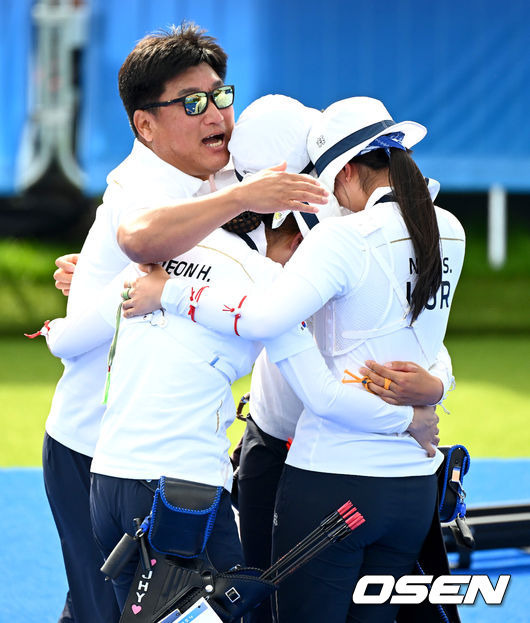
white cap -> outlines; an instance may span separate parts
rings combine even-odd
[[[279,164],[283,161],[287,161],[287,171],[293,173],[309,172],[307,168],[311,160],[307,152],[307,138],[310,128],[322,113],[316,109],[306,107],[301,102],[283,95],[267,95],[256,100],[244,109],[235,125],[228,147],[233,159],[235,170],[242,176]]]
[[[351,213],[350,211],[340,207],[337,200],[333,194],[329,194],[326,205],[318,205],[318,213],[310,213],[295,211],[293,213],[303,237],[317,224],[324,219],[329,217],[340,216]],[[272,228],[274,229],[280,226],[291,211],[288,210],[274,213],[272,223]]]
[[[241,114],[235,126],[228,146],[236,172],[243,177],[286,161],[286,171],[292,173],[308,172],[313,169],[307,150],[307,138],[311,127],[323,114],[316,109],[307,107],[295,99],[282,95],[266,95],[251,103]],[[294,212],[300,231],[304,236],[314,225],[327,216],[338,216],[342,214],[335,197],[331,195],[327,205],[318,205],[318,214]],[[279,227],[291,211],[288,210],[274,214],[272,228]]]
[[[332,193],[334,189],[335,177],[348,162],[357,155],[377,137],[396,132],[402,132],[404,136],[402,141],[403,147],[410,148],[424,138],[427,132],[424,126],[412,121],[395,122],[381,101],[367,97],[353,97],[336,102],[329,106],[314,123],[309,133],[307,147],[310,158],[314,164],[319,179]]]

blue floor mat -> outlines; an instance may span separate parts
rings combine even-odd
[[[2,545],[0,551],[0,566],[4,580],[0,582],[0,623],[23,623],[37,621],[44,623],[56,623],[63,608],[66,594],[67,586],[60,548],[59,540],[45,494],[41,469],[2,469],[0,473],[0,507],[2,511]]]
[[[2,533],[0,551],[0,623],[56,623],[63,608],[67,587],[62,561],[59,541],[45,495],[41,468],[21,469],[0,469],[0,501]],[[519,550],[506,549],[477,552],[473,554],[471,570],[458,573],[488,574],[494,584],[500,574],[511,573],[512,577],[502,604],[498,606],[486,606],[479,595],[475,606],[461,606],[460,611],[463,623],[530,623],[530,554]],[[468,494],[468,506],[488,504],[530,501],[530,459],[473,459],[464,483]]]

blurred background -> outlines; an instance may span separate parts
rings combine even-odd
[[[336,100],[357,94],[381,98],[396,120],[412,119],[428,126],[428,136],[415,148],[415,157],[425,174],[442,182],[438,204],[456,213],[466,228],[469,244],[464,280],[457,297],[449,331],[529,331],[529,290],[523,278],[530,273],[527,245],[530,228],[530,150],[527,117],[530,104],[529,4],[524,0],[500,3],[489,0],[429,2],[422,0],[382,0],[376,2],[297,0],[224,0],[195,2],[183,0],[0,0],[0,79],[3,111],[0,138],[0,273],[9,292],[2,292],[0,330],[25,328],[45,317],[57,315],[58,295],[48,288],[50,265],[45,267],[46,291],[40,292],[39,307],[17,283],[28,270],[38,282],[42,243],[57,243],[57,251],[79,249],[105,188],[105,177],[129,152],[133,138],[117,90],[117,72],[134,43],[149,32],[190,19],[218,38],[229,54],[228,82],[236,83],[235,117],[254,99],[268,93],[285,93],[315,108],[324,108]],[[473,276],[475,288],[468,288],[465,278]],[[39,243],[26,247],[28,238]]]
[[[0,422],[5,441],[0,450],[0,471],[13,486],[23,465],[39,477],[41,439],[53,389],[63,367],[47,353],[43,340],[26,341],[21,334],[39,329],[44,320],[64,315],[65,299],[53,286],[54,258],[80,249],[105,188],[105,176],[129,153],[133,138],[117,89],[117,71],[134,44],[147,33],[186,20],[196,22],[218,39],[229,55],[227,82],[236,84],[235,118],[253,99],[269,93],[282,93],[321,109],[341,98],[364,94],[383,100],[395,120],[413,119],[429,128],[427,137],[415,148],[414,156],[425,175],[441,181],[441,191],[436,204],[453,212],[462,221],[468,237],[465,267],[454,301],[446,342],[452,357],[458,386],[446,403],[451,415],[442,414],[442,443],[464,443],[471,451],[472,465],[494,465],[493,472],[475,471],[475,491],[469,490],[469,503],[530,500],[530,440],[527,390],[530,350],[530,133],[527,125],[530,106],[530,10],[527,0],[492,1],[361,0],[201,0],[0,0],[0,81],[2,109],[0,148],[0,397],[3,405]],[[511,603],[521,603],[518,612],[503,616],[511,621],[527,621],[528,595],[513,590]],[[466,608],[464,621],[490,621],[491,609]],[[36,596],[39,613],[60,611],[61,602],[50,604],[51,595]],[[59,574],[58,595],[64,588],[57,550],[53,550],[54,572]],[[530,574],[528,556],[509,567]],[[0,507],[10,507],[9,491],[0,485]],[[40,484],[35,484],[34,497],[47,512]],[[246,379],[233,390],[236,398],[246,389]],[[484,492],[484,479],[502,483]],[[488,569],[499,570],[504,563],[492,562]],[[20,621],[13,612],[6,618],[0,620]],[[54,531],[46,524],[53,547]]]

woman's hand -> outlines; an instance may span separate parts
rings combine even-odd
[[[55,265],[59,268],[52,274],[55,281],[55,288],[62,290],[63,295],[68,296],[70,291],[71,282],[79,256],[79,254],[76,253],[72,254],[68,254],[60,257],[55,260]]]
[[[443,382],[437,377],[432,375],[422,367],[412,362],[393,361],[382,366],[374,361],[368,360],[365,367],[360,368],[360,374],[369,377],[372,381],[369,385],[369,390],[380,396],[385,402],[395,405],[433,405],[439,402],[443,394]]]
[[[161,308],[161,297],[164,286],[169,277],[165,270],[159,264],[148,264],[144,265],[140,265],[140,269],[148,275],[136,279],[133,283],[125,282],[124,287],[128,293],[129,298],[123,302],[123,316],[127,318],[146,314]]]
[[[425,449],[428,457],[433,457],[440,440],[438,435],[439,431],[438,425],[439,419],[435,412],[435,408],[431,406],[424,406],[422,407],[414,407],[414,414],[413,419],[407,430],[414,439]]]

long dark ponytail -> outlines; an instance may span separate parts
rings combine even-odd
[[[416,257],[417,276],[409,302],[412,314],[411,323],[415,321],[430,299],[436,295],[442,280],[442,269],[440,251],[440,236],[434,207],[424,178],[408,151],[392,148],[390,159],[384,149],[378,149],[356,157],[351,161],[377,171],[388,166],[389,172],[389,182],[396,200],[400,207],[403,218],[411,239]],[[360,172],[361,185],[369,183],[370,172],[363,173],[361,167]]]

